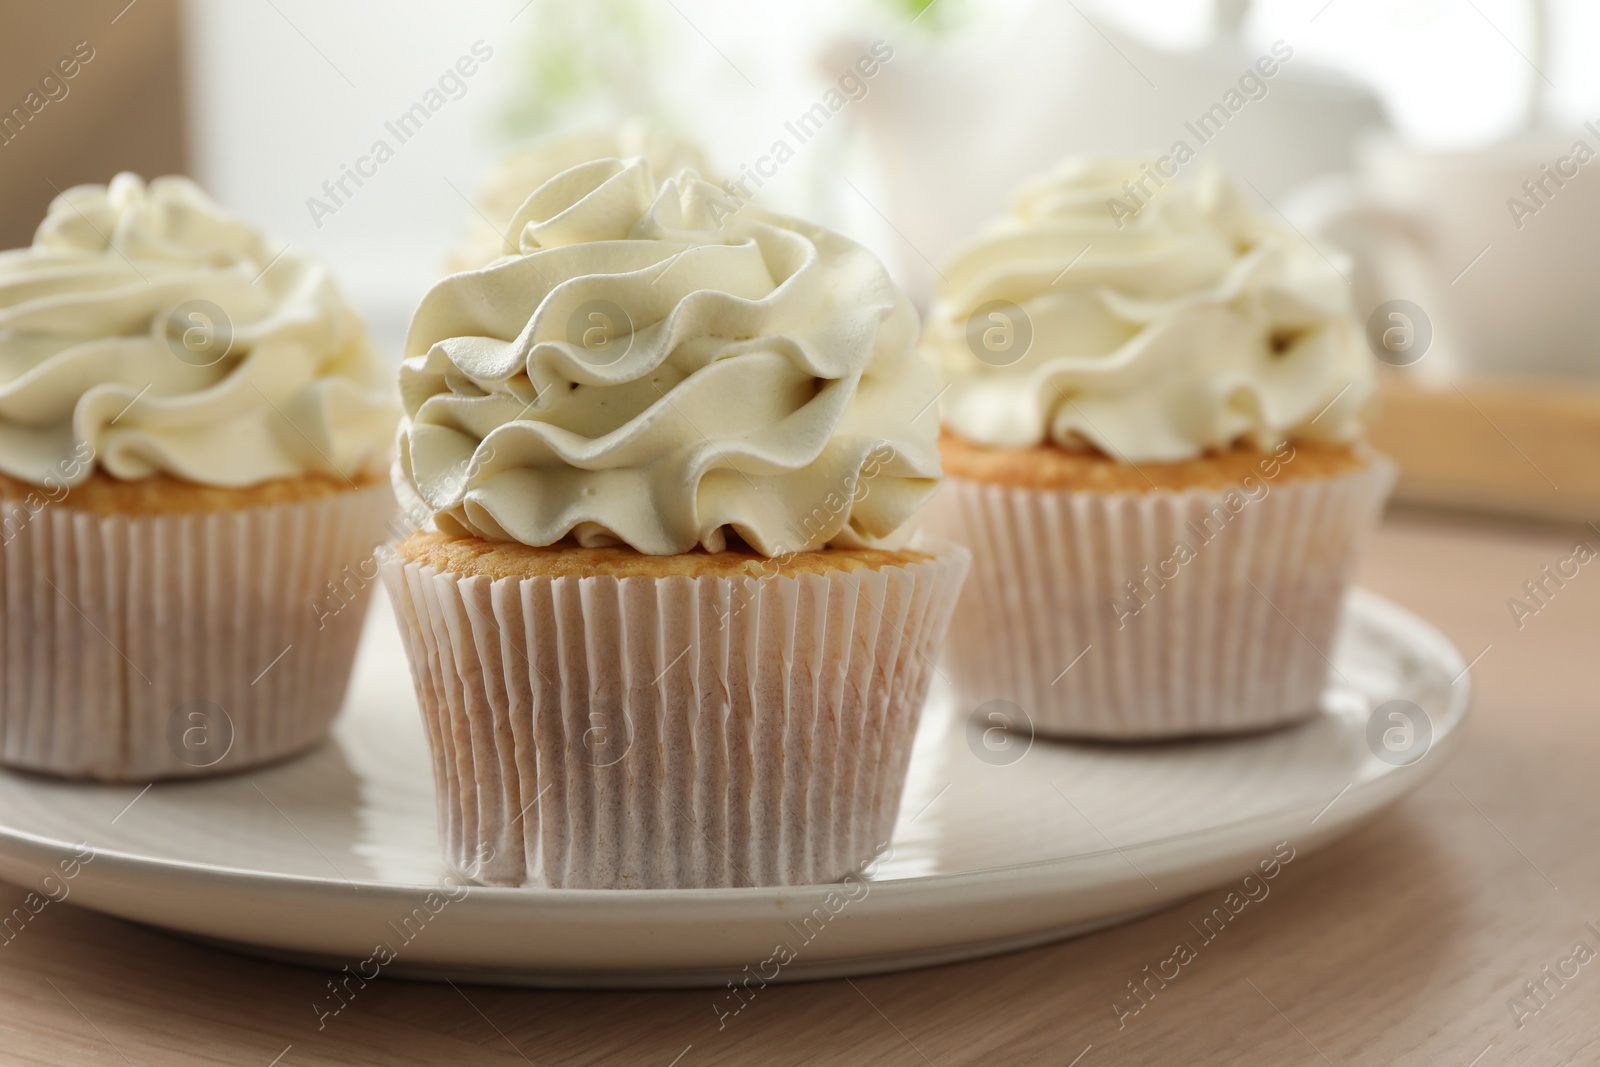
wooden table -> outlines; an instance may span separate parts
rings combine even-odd
[[[1582,532],[1411,514],[1388,520],[1365,568],[1364,583],[1434,620],[1476,663],[1477,710],[1457,758],[1414,796],[1338,845],[1286,867],[1270,894],[1120,1031],[1110,1005],[1144,966],[1162,960],[1218,892],[1094,936],[999,958],[897,975],[771,988],[719,1033],[709,991],[576,993],[377,982],[320,1033],[311,1004],[324,994],[325,974],[230,955],[72,907],[52,907],[0,954],[0,1064],[278,1065],[331,1064],[875,1064],[1205,1064],[1468,1065],[1600,1063],[1600,956],[1559,985],[1550,978],[1580,940],[1600,952],[1600,871],[1593,831],[1600,822],[1600,720],[1594,679],[1600,671],[1600,563],[1587,567],[1519,631],[1506,604],[1543,565],[1565,558]],[[21,891],[0,885],[0,914],[21,901]],[[1542,1007],[1523,987],[1540,980],[1547,990]]]

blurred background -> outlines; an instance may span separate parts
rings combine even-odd
[[[1388,401],[1376,437],[1403,463],[1402,499],[1423,504],[1587,521],[1600,517],[1600,366],[1592,289],[1600,268],[1600,76],[1600,5],[1580,0],[815,0],[802,4],[728,4],[698,0],[457,0],[448,5],[350,0],[87,0],[69,5],[0,1],[0,243],[25,245],[56,191],[128,170],[192,174],[227,208],[329,261],[394,358],[413,306],[483,219],[482,191],[495,162],[525,143],[640,117],[702,145],[714,176],[746,180],[755,203],[816,218],[873,247],[925,308],[942,257],[1004,207],[1016,184],[1074,152],[1164,152],[1180,139],[1242,180],[1260,203],[1345,264],[1357,312],[1381,340]],[[1227,119],[1202,142],[1193,124],[1219,104]],[[1268,56],[1273,75],[1240,82]]]

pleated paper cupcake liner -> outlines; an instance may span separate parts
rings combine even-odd
[[[790,577],[466,578],[414,562],[391,560],[382,569],[405,638],[433,758],[442,846],[448,863],[479,884],[515,886],[649,888],[804,884],[836,880],[872,856],[895,822],[921,708],[969,557],[960,546],[939,546],[931,559],[901,566]]]
[[[1014,704],[1040,734],[1115,739],[1149,738],[1258,730],[1313,715],[1328,676],[1343,599],[1365,540],[1375,526],[1396,474],[1392,463],[1375,453],[1364,468],[1344,476],[1267,481],[1255,500],[1241,490],[1121,492],[1047,491],[988,484],[951,477],[929,509],[927,530],[971,546],[975,562],[951,629],[945,662],[963,708],[976,709],[994,700]]]
[[[395,505],[391,488],[381,484],[305,501],[240,510],[111,517],[50,503],[16,527],[8,523],[0,563],[0,763],[71,777],[132,781],[221,774],[268,762],[306,748],[324,736],[342,703],[377,567],[373,550],[386,536]],[[0,513],[21,520],[23,503],[0,500]]]

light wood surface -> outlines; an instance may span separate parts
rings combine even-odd
[[[1397,460],[1402,470],[1395,498],[1409,503],[1521,515],[1585,523],[1600,516],[1600,386],[1583,383],[1472,381],[1450,384],[1418,384],[1395,374],[1383,378],[1383,402],[1371,435],[1374,444]]]
[[[1433,620],[1478,664],[1476,716],[1454,761],[1401,806],[1328,850],[1296,860],[1272,883],[1269,897],[1248,909],[1121,1030],[1110,1006],[1224,896],[1220,890],[1125,926],[1073,941],[984,961],[882,977],[769,988],[719,1032],[710,991],[577,993],[375,982],[320,1033],[311,1004],[324,994],[327,974],[238,957],[64,905],[52,905],[0,952],[0,1064],[256,1065],[353,1064],[908,1064],[1132,1064],[1411,1065],[1592,1064],[1600,1062],[1600,959],[1589,962],[1519,1028],[1507,1000],[1569,955],[1580,938],[1599,951],[1600,872],[1593,832],[1600,803],[1600,719],[1595,675],[1600,636],[1600,564],[1584,569],[1519,630],[1506,602],[1544,566],[1566,558],[1581,530],[1469,524],[1412,514],[1388,520],[1365,568],[1364,583]],[[0,913],[21,902],[23,890],[0,884]]]

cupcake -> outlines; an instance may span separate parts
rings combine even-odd
[[[684,168],[707,174],[705,159],[697,145],[666,133],[648,120],[633,119],[619,124],[540,138],[510,153],[492,170],[479,191],[468,237],[447,258],[448,269],[453,272],[475,269],[508,254],[519,254],[518,235],[510,230],[513,216],[530,194],[554,176],[570,168],[599,159],[645,157],[657,174],[673,174]]]
[[[430,520],[383,568],[406,642],[433,757],[443,852],[454,868],[483,885],[639,888],[796,884],[835,880],[874,856],[895,821],[921,705],[968,559],[962,547],[907,544],[910,522],[940,481],[932,372],[915,351],[917,315],[872,254],[822,227],[733,204],[690,170],[658,182],[645,158],[596,160],[556,175],[515,212],[521,255],[442,280],[422,301],[410,328],[400,382],[405,412],[395,479],[401,497]]]
[[[109,186],[78,186],[55,198],[30,247],[0,253],[0,706],[0,764],[68,776],[133,781],[231,771],[284,757],[321,739],[340,707],[376,568],[370,557],[395,509],[385,471],[397,416],[382,364],[323,266],[226,215],[187,179],[118,175]]]
[[[946,373],[940,448],[948,481],[927,525],[974,550],[973,574],[955,621],[946,666],[964,704],[1063,737],[1148,738],[1254,730],[1313,715],[1327,678],[1343,595],[1395,476],[1392,464],[1362,443],[1375,392],[1371,361],[1350,311],[1347,285],[1330,261],[1297,235],[1253,210],[1237,189],[1213,170],[1180,182],[1170,161],[1093,161],[1071,162],[1018,195],[1012,211],[950,259],[925,342]]]

